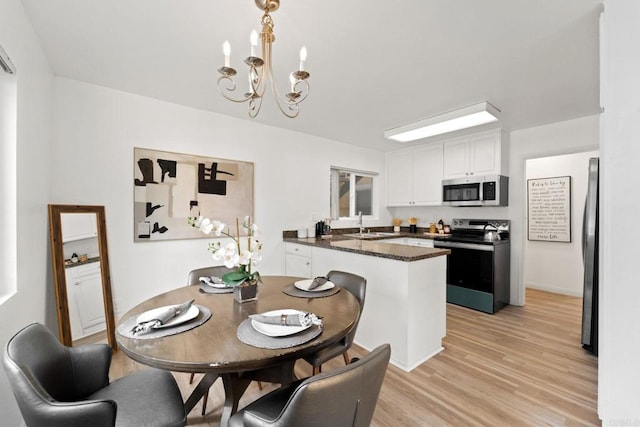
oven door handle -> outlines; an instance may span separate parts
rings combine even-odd
[[[475,250],[486,251],[494,252],[494,245],[488,245],[468,243],[459,242],[441,241],[434,241],[434,248],[455,248]]]

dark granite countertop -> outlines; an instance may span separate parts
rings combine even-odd
[[[85,261],[78,261],[74,263],[70,261],[65,260],[65,268],[71,268],[75,267],[92,263],[99,262],[101,258],[97,257],[91,257],[93,258],[89,258]]]
[[[407,233],[401,233],[396,236],[388,236],[372,239],[358,239],[345,236],[338,234],[332,235],[331,238],[304,238],[300,239],[291,237],[286,237],[282,240],[286,242],[318,247],[335,250],[407,262],[417,261],[429,258],[441,256],[450,254],[450,250],[439,248],[432,248],[412,246],[390,243],[386,243],[378,241],[383,239],[407,237],[415,237],[430,238],[422,235]]]

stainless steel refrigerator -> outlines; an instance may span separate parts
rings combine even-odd
[[[583,309],[582,316],[582,347],[596,355],[598,354],[598,251],[598,204],[599,158],[590,158],[589,163],[588,188],[583,219],[582,252],[583,252],[584,275]]]

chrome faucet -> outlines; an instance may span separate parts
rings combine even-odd
[[[365,230],[363,226],[362,211],[359,211],[358,216],[359,214],[359,223],[358,221],[359,226],[360,234],[364,234],[364,230]]]

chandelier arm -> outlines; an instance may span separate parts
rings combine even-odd
[[[306,99],[310,92],[310,84],[305,80],[299,80],[294,84],[293,91],[294,92],[296,92],[301,96],[294,101],[297,104],[299,104]],[[298,91],[298,89],[297,91],[298,85],[303,85],[302,89]]]
[[[266,89],[266,83],[268,79],[268,71],[266,66],[267,62],[266,61],[264,66],[262,66],[259,72],[254,68],[250,71],[253,72],[254,79],[252,79],[251,85],[255,94],[261,98],[263,97]]]
[[[290,118],[294,118],[298,116],[299,112],[299,107],[298,103],[294,102],[295,103],[290,103],[283,99],[281,99],[280,95],[276,92],[275,88],[271,88],[275,98],[275,102],[279,109],[286,117]],[[281,103],[285,105],[288,111],[285,111]],[[287,112],[290,111],[291,113]]]
[[[267,83],[271,88],[271,91],[275,99],[275,102],[282,114],[290,118],[294,118],[298,116],[299,112],[299,107],[296,102],[292,103],[288,102],[278,91],[273,72],[272,49],[271,50],[273,38],[267,37],[264,39],[262,44],[265,63],[263,69],[264,84],[266,87]]]
[[[251,118],[255,118],[259,114],[262,104],[263,97],[255,97],[255,96],[250,98],[248,108],[248,114]]]
[[[249,101],[253,97],[245,95],[244,98],[235,98],[231,97],[228,93],[235,92],[237,88],[235,82],[232,77],[226,76],[220,76],[217,81],[217,86],[219,91],[224,98],[233,102],[240,103]],[[221,83],[224,81],[231,83],[230,87],[223,87]]]
[[[306,99],[310,91],[310,84],[305,80],[297,80],[293,86],[292,93],[284,97],[278,92],[275,82],[272,87],[272,93],[276,99],[276,103],[283,114],[287,115],[288,117],[293,118],[297,116],[299,112],[299,104]],[[295,112],[294,115],[287,114],[281,106],[286,106],[289,111]],[[300,91],[296,90],[301,83],[304,87]],[[297,96],[294,98],[289,96],[293,94]]]
[[[297,102],[289,102],[283,97],[278,93],[277,86],[271,75],[270,84],[271,82],[271,91],[274,97],[275,103],[281,112],[286,116],[290,118],[296,118],[299,112],[299,107]],[[286,109],[283,107],[286,106]]]

